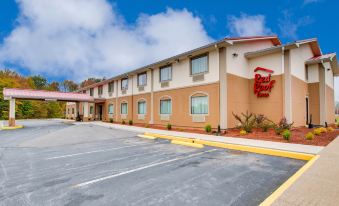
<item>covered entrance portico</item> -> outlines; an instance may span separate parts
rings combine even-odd
[[[4,88],[3,91],[4,99],[9,101],[9,118],[8,127],[16,127],[15,120],[15,103],[16,99],[21,100],[30,100],[53,101],[76,102],[75,114],[77,114],[79,110],[79,102],[83,102],[84,105],[88,105],[89,102],[93,102],[94,98],[88,95],[89,94],[70,92],[64,92],[50,91],[40,90],[24,89],[20,89]],[[89,115],[88,107],[84,107],[83,116],[83,120],[86,121],[88,120],[88,113]]]

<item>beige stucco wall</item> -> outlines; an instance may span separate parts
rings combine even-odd
[[[157,124],[166,125],[168,122],[174,126],[180,126],[193,127],[202,129],[206,124],[211,124],[215,129],[218,125],[219,121],[219,83],[209,84],[200,86],[188,87],[181,89],[176,89],[163,91],[154,93],[154,123]],[[196,93],[203,93],[208,94],[209,100],[209,113],[206,117],[206,122],[193,122],[190,113],[190,96]],[[160,119],[160,99],[165,96],[172,98],[172,113],[169,121],[164,121]]]
[[[335,110],[334,95],[334,91],[331,87],[327,86],[326,87],[326,104],[327,102],[326,109],[327,109],[326,114],[326,119],[327,123],[332,124],[335,122]]]
[[[305,72],[305,61],[314,56],[310,46],[309,44],[302,44],[304,45],[300,45],[300,47],[291,49],[290,52],[290,66],[291,74],[296,77],[304,81],[306,81]]]
[[[150,120],[151,116],[151,95],[150,93],[146,93],[146,94],[133,95],[133,122],[136,123],[141,123],[148,124]],[[138,116],[138,102],[142,100],[144,100],[146,103],[146,114],[143,116],[146,118],[142,119],[139,119]]]
[[[308,86],[306,82],[292,75],[291,81],[292,95],[292,101],[291,99],[292,105],[292,120],[294,123],[293,127],[294,126],[305,126],[306,124],[306,98],[308,94]]]
[[[319,86],[319,82],[315,83],[308,83],[308,88],[309,106],[309,115],[312,115],[312,124],[320,124],[320,105]]]

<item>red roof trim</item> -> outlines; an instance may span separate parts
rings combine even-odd
[[[261,67],[257,67],[254,71],[255,72],[260,71],[264,71],[269,73],[273,73],[275,71]]]

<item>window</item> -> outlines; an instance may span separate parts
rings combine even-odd
[[[110,114],[114,114],[114,105],[113,104],[109,104],[108,107],[108,113]]]
[[[98,89],[98,95],[102,95],[103,93],[103,86],[99,86]]]
[[[191,114],[208,114],[208,97],[206,96],[194,96],[196,97],[191,97]]]
[[[138,79],[137,80],[138,86],[145,86],[147,83],[147,73],[146,72],[144,73],[138,74]]]
[[[139,101],[138,104],[138,114],[146,114],[146,102],[144,101]]]
[[[208,57],[209,56],[206,55],[197,57],[191,59],[191,73],[192,75],[197,74],[203,73],[208,71]]]
[[[92,106],[90,106],[90,114],[93,114],[94,111],[94,107]]]
[[[172,68],[171,66],[168,66],[160,68],[160,82],[166,81],[170,81],[172,78]]]
[[[68,114],[70,114],[70,108],[68,108]]]
[[[126,78],[124,79],[122,79],[121,82],[121,90],[127,90],[128,88],[128,79]]]
[[[121,114],[127,114],[128,112],[127,103],[121,103]]]
[[[72,114],[76,113],[75,112],[74,108],[72,108]]]
[[[108,92],[111,93],[114,91],[114,82],[110,82],[108,85]]]
[[[93,88],[90,88],[90,96],[93,96],[94,91]]]
[[[171,114],[172,110],[171,112],[172,107],[171,103],[171,99],[163,99],[165,100],[160,100],[160,114]]]

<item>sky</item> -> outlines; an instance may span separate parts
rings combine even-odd
[[[339,27],[338,18],[339,1],[331,0],[262,0],[258,1],[246,0],[229,1],[215,0],[203,1],[191,0],[52,0],[0,0],[0,68],[8,68],[13,69],[24,75],[35,75],[40,74],[48,77],[49,81],[56,80],[71,79],[78,82],[89,77],[111,77],[123,72],[135,69],[161,59],[231,36],[278,35],[283,43],[314,37],[318,38],[323,53],[339,52]],[[335,78],[335,87],[339,89],[339,80]],[[336,99],[339,100],[339,92],[336,88]]]

